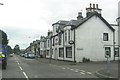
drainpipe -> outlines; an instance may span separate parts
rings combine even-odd
[[[74,63],[76,63],[75,58],[75,28],[74,31]]]
[[[113,48],[114,52],[113,50],[114,58],[114,62],[115,60],[115,31],[113,31]]]
[[[63,51],[64,49],[64,31],[63,33]],[[64,60],[64,50],[63,52],[63,62]]]
[[[52,35],[50,38],[50,54],[49,63],[51,63],[52,55]]]

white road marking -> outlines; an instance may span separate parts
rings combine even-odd
[[[85,72],[88,74],[93,74],[90,72]]]
[[[67,69],[63,67],[62,69]]]
[[[80,70],[82,72],[86,72],[84,70]]]
[[[69,69],[72,71],[74,69]]]
[[[18,64],[19,66],[19,61]]]
[[[80,72],[81,74],[85,74],[86,73]]]
[[[19,66],[20,70],[23,70],[21,66]]]
[[[26,79],[27,78],[29,80],[28,77],[24,71],[23,73]]]
[[[80,72],[76,70],[75,72]]]

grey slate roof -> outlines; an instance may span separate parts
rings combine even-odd
[[[51,25],[53,25],[57,24],[64,25],[66,24],[70,21],[61,20],[59,20],[59,21]]]
[[[101,15],[96,12],[95,12],[93,13],[89,16],[85,18],[83,18],[79,20],[76,21],[76,25],[72,26],[71,30],[72,29],[74,29],[78,27],[88,20],[95,15],[96,16],[100,18],[113,32],[114,30],[111,26]]]
[[[77,20],[71,20],[65,25],[68,26],[75,26],[77,24]]]
[[[40,38],[40,42],[46,42],[46,38],[42,38],[41,40]]]
[[[50,35],[46,37],[46,39],[50,39],[53,35],[54,34],[50,34]]]

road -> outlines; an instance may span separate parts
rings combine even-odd
[[[95,72],[98,68],[99,69],[104,66],[104,67],[107,66],[103,64],[102,66],[100,63],[100,65],[93,63],[95,64],[91,64],[87,63],[89,64],[75,65],[64,65],[50,64],[42,63],[39,61],[35,59],[31,59],[18,56],[19,55],[14,55],[14,56],[9,58],[8,63],[7,69],[2,71],[2,77],[5,78],[25,78],[29,80],[31,78],[99,78],[95,76]]]

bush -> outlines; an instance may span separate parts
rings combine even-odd
[[[90,62],[90,59],[88,58],[83,57],[82,62]]]

